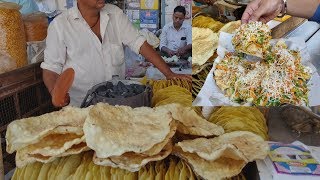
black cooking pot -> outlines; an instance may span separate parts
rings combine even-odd
[[[145,86],[140,83],[135,81],[125,80],[112,80],[105,82],[101,83],[94,86],[89,90],[86,96],[81,105],[81,108],[96,104],[100,102],[107,103],[111,105],[124,105],[132,107],[132,108],[145,106],[150,107],[151,103],[152,91],[150,86]]]

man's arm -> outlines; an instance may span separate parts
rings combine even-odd
[[[166,77],[168,76],[172,76],[173,73],[165,62],[159,54],[146,42],[144,42],[140,49],[140,54],[146,58],[144,59],[146,59],[159,69]]]
[[[242,17],[242,23],[247,23],[250,21],[261,21],[266,23],[274,18],[283,10],[284,6],[283,0],[255,0],[248,4],[248,5]],[[307,0],[303,1],[299,0],[287,0],[287,14],[294,16],[306,18],[311,18],[315,13],[319,5],[320,1],[318,0]]]
[[[161,48],[161,51],[166,53],[171,57],[177,54],[177,52],[173,51],[168,48],[164,46]]]
[[[140,54],[142,55],[150,62],[159,69],[160,73],[161,72],[165,75],[167,79],[179,78],[184,79],[191,81],[191,76],[189,75],[185,75],[173,73],[169,67],[158,53],[145,41],[141,47],[140,50]]]
[[[52,91],[55,85],[55,83],[57,79],[59,76],[60,75],[54,72],[49,70],[43,69],[43,79],[44,83],[46,86],[50,94],[51,94]]]
[[[319,5],[320,1],[318,0],[303,0],[305,1],[297,0],[288,0],[287,3],[287,14],[298,17],[301,17],[309,19],[310,18],[314,15]]]
[[[44,61],[45,62],[41,63],[41,67],[43,70],[43,80],[49,92],[51,93],[54,87],[56,81],[63,69],[63,64],[65,63],[66,55],[66,50],[65,45],[60,37],[59,33],[58,32],[57,22],[53,21],[50,25],[48,29],[48,34],[46,40],[46,48],[44,52]]]

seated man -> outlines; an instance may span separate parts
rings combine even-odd
[[[184,21],[186,13],[185,7],[181,6],[177,6],[174,10],[173,18],[173,22],[171,22],[167,24],[163,27],[162,33],[160,37],[160,49],[162,53],[166,56],[171,57],[175,55],[185,58],[189,56],[191,56],[192,42],[192,29],[191,25],[185,22]]]

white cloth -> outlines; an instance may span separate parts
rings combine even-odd
[[[138,30],[134,28],[125,14],[116,6],[108,4],[100,11],[100,25],[102,40],[102,44],[83,18],[80,12],[76,6],[56,17],[50,25],[48,29],[48,35],[46,41],[45,57],[41,67],[60,74],[64,70],[70,67],[75,70],[75,78],[72,86],[69,92],[71,101],[70,104],[76,106],[80,106],[88,90],[97,84],[106,81],[111,80],[113,75],[118,75],[123,79],[125,75],[125,65],[123,45],[126,45],[136,53],[139,54],[140,48],[146,39],[139,34]]]
[[[190,44],[192,44],[192,28],[190,24],[184,21],[182,25],[179,30],[176,30],[174,27],[173,22],[167,24],[163,27],[162,32],[160,36],[160,49],[161,51],[162,47],[166,47],[170,49],[171,50],[176,51],[180,48]],[[186,38],[186,40],[181,40],[182,36]]]

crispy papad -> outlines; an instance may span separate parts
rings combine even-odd
[[[237,157],[237,156],[244,160],[248,162],[258,159],[264,159],[268,153],[269,147],[266,141],[265,141],[259,136],[250,132],[242,131],[234,131],[236,132],[227,133],[215,138],[208,139],[204,138],[200,138],[192,140],[187,140],[177,143],[176,146],[178,146],[185,152],[192,153],[196,153],[200,157],[207,160],[214,160],[222,154],[229,158],[233,158],[233,156]]]
[[[197,114],[192,107],[186,107],[182,106],[179,104],[167,104],[169,105],[159,106],[155,109],[165,109],[171,112],[172,114],[173,119],[177,120],[178,122],[178,126],[177,131],[182,134],[194,135],[196,136],[209,137],[221,135],[224,133],[224,129],[220,126],[218,126],[215,124],[209,122]]]
[[[164,140],[165,141],[159,142],[161,143],[156,144],[150,149],[146,151],[141,153],[141,154],[149,156],[152,156],[157,154],[161,152],[164,147],[169,143],[175,134],[177,129],[177,125],[176,121],[172,121],[170,124],[170,132],[169,132]]]
[[[160,153],[155,155],[151,156],[144,155],[131,152],[124,153],[123,155],[119,156],[114,156],[107,158],[97,158],[96,153],[94,156],[93,160],[95,164],[105,166],[109,166],[115,168],[119,168],[127,170],[133,172],[139,171],[140,169],[148,163],[152,161],[159,161],[166,158],[168,156],[169,156],[172,151],[172,142],[169,142],[161,151]]]
[[[59,157],[63,157],[71,155],[79,154],[82,152],[90,150],[90,147],[89,149],[84,141],[77,144],[75,144],[68,149],[64,150],[64,152],[61,152],[61,153],[54,156],[46,156],[39,153],[31,152],[29,151],[28,147],[22,149],[17,151],[15,159],[16,161],[16,166],[18,167],[22,167],[29,164],[36,162],[48,163],[53,161]]]
[[[217,33],[215,33],[209,29],[208,28],[204,28],[192,27],[192,64],[202,65],[206,63],[209,58],[213,55],[218,46],[218,41],[219,39]]]
[[[230,33],[231,34],[235,33],[237,29],[241,26],[241,21],[239,20],[237,21],[232,21],[226,24],[220,29],[218,33],[220,34],[222,32]]]
[[[164,109],[154,109],[146,107],[133,108],[126,106],[112,106],[107,104],[99,103],[90,110],[89,115],[84,125],[84,132],[86,139],[87,145],[96,152],[97,157],[102,158],[107,158],[113,156],[119,156],[127,152],[141,153],[150,150],[155,145],[164,141],[170,132],[170,124],[173,120],[170,113]]]
[[[87,115],[90,108],[82,109],[74,107],[68,106],[59,111],[54,112],[45,114],[40,116],[27,118],[19,120],[14,121],[8,125],[6,134],[7,148],[7,153],[13,153],[13,152],[29,145],[34,144],[42,140],[41,139],[49,134],[56,133],[64,134],[71,133],[77,133],[75,134],[83,133],[82,128]]]
[[[194,173],[199,177],[206,180],[219,180],[232,177],[238,175],[242,170],[246,164],[246,161],[242,160],[236,160],[224,157],[221,157],[212,161],[209,161],[204,159],[200,157],[196,154],[185,152],[179,147],[175,146],[173,150],[173,154],[179,157],[184,160],[190,165],[193,170]]]

